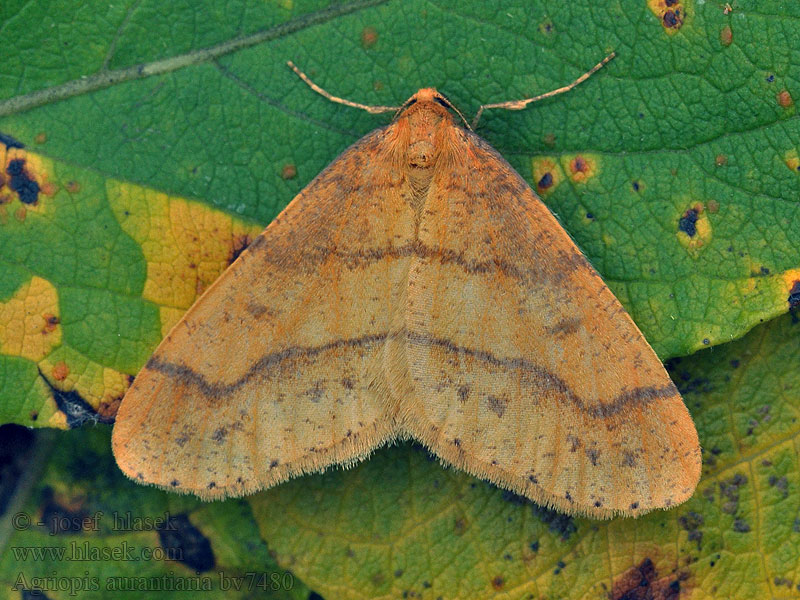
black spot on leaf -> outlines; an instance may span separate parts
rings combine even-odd
[[[688,209],[684,214],[679,221],[678,227],[679,231],[682,231],[690,237],[696,236],[696,224],[698,217],[698,211],[694,209]]]

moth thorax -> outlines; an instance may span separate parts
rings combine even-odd
[[[410,143],[408,150],[408,156],[409,166],[419,168],[428,168],[434,163],[435,155],[435,145],[430,141],[426,139]]]

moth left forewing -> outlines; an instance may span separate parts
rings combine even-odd
[[[404,426],[449,463],[535,500],[568,512],[608,517],[618,514],[636,514],[682,502],[694,491],[700,468],[699,446],[693,423],[679,395],[660,362],[626,312],[554,218],[528,186],[491,147],[475,135],[458,129],[455,136],[462,144],[446,169],[437,169],[423,209],[418,236],[421,250],[410,263],[406,350],[414,396],[426,401],[404,405],[409,415]]]

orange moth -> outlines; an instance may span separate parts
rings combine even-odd
[[[701,469],[700,445],[692,419],[664,368],[628,314],[530,187],[492,147],[456,119],[462,115],[435,89],[421,89],[398,109],[393,121],[360,139],[317,176],[203,295],[162,342],[123,399],[113,432],[113,449],[120,468],[132,479],[211,500],[248,494],[335,464],[352,465],[391,440],[412,438],[420,441],[444,462],[557,510],[600,518],[632,516],[682,503],[693,494]],[[536,98],[481,107],[517,109],[537,99],[572,89],[614,55],[568,86]],[[306,82],[329,99],[377,113],[395,108],[366,106],[332,97],[290,64]]]

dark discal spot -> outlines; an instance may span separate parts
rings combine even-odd
[[[273,459],[270,463],[270,464],[269,468],[272,469],[278,466],[279,465],[279,461],[277,459]]]
[[[190,435],[186,433],[184,433],[175,439],[175,441],[178,446],[182,448],[189,440],[190,439]]]
[[[696,542],[698,551],[701,548],[703,533],[700,529],[704,522],[704,518],[701,514],[691,511],[678,518],[679,525],[688,532],[688,540]]]
[[[530,475],[529,474],[528,479],[532,484],[537,484],[538,486],[538,478],[534,475]]]
[[[223,426],[216,429],[212,435],[212,440],[218,445],[223,443],[226,437],[228,432],[227,428]]]
[[[499,591],[503,589],[504,587],[504,582],[505,584],[503,577],[502,577],[498,575],[493,578],[491,582],[492,586],[492,587],[495,591]]]
[[[8,134],[0,133],[0,143],[4,145],[9,149],[15,148],[20,149],[24,149],[25,145]]]
[[[498,418],[502,418],[505,412],[507,406],[508,400],[504,398],[499,398],[495,396],[489,395],[486,398],[488,406],[491,411],[496,414]]]
[[[637,463],[635,455],[633,452],[627,450],[623,450],[622,454],[623,458],[622,461],[622,465],[628,467],[634,467]]]
[[[84,509],[79,507],[71,509],[62,505],[56,500],[54,490],[48,486],[42,490],[41,521],[48,528],[50,535],[68,534],[82,531],[85,525],[88,525],[90,517]]]
[[[207,489],[214,489],[216,486],[216,482],[214,481],[212,481],[208,484]]]
[[[454,446],[459,447],[461,446],[461,440],[458,438],[454,438],[456,439],[453,439],[452,443]]]
[[[248,302],[245,307],[247,311],[253,318],[257,319],[264,315],[268,310],[268,309],[265,305],[252,302]]]
[[[341,385],[346,389],[350,390],[354,389],[355,385],[352,379],[346,377],[341,380]]]
[[[322,400],[325,391],[322,380],[316,380],[313,387],[306,391],[304,395],[313,403],[318,403]]]
[[[469,385],[462,385],[458,387],[457,392],[459,401],[463,403],[468,399],[471,389]]]
[[[9,162],[5,172],[10,176],[9,186],[11,190],[17,193],[19,198],[22,203],[32,205],[38,203],[38,196],[40,189],[39,185],[34,179],[29,176],[24,167],[27,162],[23,159],[14,159]]]
[[[667,577],[660,578],[654,564],[650,558],[645,558],[640,564],[630,569],[623,574],[613,583],[611,596],[612,600],[679,600],[681,590],[681,582],[689,578],[686,572],[679,572]]]
[[[598,462],[599,454],[600,454],[598,450],[591,448],[586,448],[585,452],[590,461],[593,466],[597,466]]]
[[[639,502],[632,502],[630,506],[630,510],[637,510],[639,507]]]
[[[568,335],[576,333],[579,329],[581,325],[581,319],[572,317],[574,318],[566,318],[561,320],[554,325],[546,328],[547,332],[552,335]]]
[[[547,526],[550,532],[559,535],[564,542],[568,539],[577,531],[577,526],[573,518],[569,516],[544,507],[536,504],[531,504],[532,514]]]
[[[185,514],[178,514],[170,517],[158,530],[160,543],[167,555],[175,558],[197,572],[205,572],[215,567],[215,559],[210,542],[189,520]]]
[[[569,491],[568,490],[565,494],[565,499],[570,502],[573,502],[573,499]]]
[[[96,423],[113,423],[114,419],[113,416],[104,415],[99,413],[85,400],[75,391],[62,391],[53,386],[40,370],[39,375],[48,387],[59,410],[65,414],[68,427],[73,428],[78,427],[89,421]]]
[[[690,237],[694,237],[696,234],[696,224],[698,217],[698,210],[691,208],[686,211],[679,221],[678,227],[679,231],[682,231]]]
[[[665,27],[673,29],[679,29],[683,23],[683,18],[680,9],[673,10],[669,10],[664,13],[662,20]]]
[[[582,445],[580,439],[575,436],[570,434],[571,435],[567,435],[567,440],[570,444],[570,452],[575,453]]]
[[[797,308],[800,304],[800,280],[794,281],[788,297],[788,302],[791,309]]]
[[[548,189],[548,188],[552,187],[554,181],[551,173],[547,171],[540,179],[537,184],[537,187],[542,190]]]
[[[173,479],[170,483],[171,486],[174,487],[178,487],[179,485],[179,481],[175,479]]]
[[[253,240],[249,234],[244,234],[233,238],[231,248],[228,259],[228,265],[232,264],[242,253],[246,249],[249,247]]]

